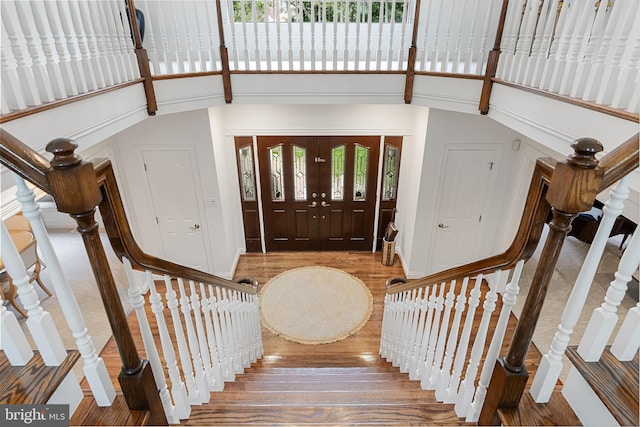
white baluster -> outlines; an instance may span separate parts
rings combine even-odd
[[[465,74],[470,74],[474,72],[471,68],[473,62],[474,54],[475,34],[477,30],[476,28],[478,16],[479,1],[472,1],[473,5],[472,20],[467,37],[467,42],[466,53],[460,55],[465,57],[462,60],[465,68],[461,72]],[[491,10],[490,4],[487,10]],[[486,15],[490,15],[487,12]]]
[[[162,62],[166,63],[166,59],[164,55],[164,51],[159,52],[159,47],[156,35],[156,27],[157,23],[154,19],[149,19],[151,16],[148,6],[148,2],[139,0],[135,3],[136,7],[140,9],[147,19],[145,19],[145,35],[144,46],[146,47],[151,65],[152,70],[154,75],[158,75],[162,74],[160,63],[160,56],[164,57]]]
[[[459,70],[461,55],[462,32],[463,28],[462,26],[463,16],[462,12],[457,14],[457,22],[451,30],[452,32],[456,32],[454,48],[451,54],[453,57],[451,71],[453,73],[459,73],[463,70]],[[463,4],[458,6],[459,9],[467,6]],[[475,15],[472,19],[475,20]]]
[[[31,66],[31,61],[27,61],[26,56],[19,39],[23,37],[21,30],[17,24],[17,20],[11,12],[9,8],[10,2],[4,1],[0,3],[2,13],[0,15],[2,19],[2,24],[3,33],[5,30],[10,43],[11,51],[16,61],[16,72],[20,85],[22,95],[26,104],[30,106],[40,105],[43,102],[40,95],[33,68]]]
[[[389,331],[389,324],[391,320],[391,308],[390,306],[393,295],[387,293],[384,298],[383,312],[383,316],[381,328],[381,339],[379,349],[379,353],[382,358],[386,358],[387,351],[387,347]]]
[[[208,346],[208,350],[211,360],[212,371],[214,374],[215,381],[213,391],[222,391],[224,388],[224,381],[222,377],[221,365],[217,345],[217,338],[214,329],[211,317],[211,312],[212,308],[208,297],[207,299],[205,285],[200,282],[200,290],[202,309],[204,317],[204,322],[206,330]]]
[[[501,348],[511,310],[515,303],[519,292],[519,281],[524,263],[521,259],[516,265],[510,282],[506,287],[505,292],[502,299],[503,303],[499,318],[496,324],[490,346],[487,352],[484,364],[474,399],[467,417],[467,421],[475,422],[478,418],[481,410],[492,373]],[[496,283],[501,283],[501,279],[502,271],[498,271],[496,275]]]
[[[610,352],[620,361],[632,361],[640,346],[640,302],[637,305],[629,310],[622,325],[619,330],[613,343],[610,348]]]
[[[12,366],[25,366],[34,354],[28,341],[13,312],[9,311],[5,306],[2,298],[2,294],[0,291],[0,347]]]
[[[187,340],[194,370],[195,379],[198,389],[202,391],[200,394],[202,404],[208,402],[210,398],[207,385],[207,374],[201,357],[199,344],[194,327],[192,315],[192,307],[189,299],[186,293],[184,281],[181,277],[177,279],[180,296],[180,306],[183,316],[183,320],[187,334]]]
[[[410,291],[407,291],[402,294],[402,298],[399,307],[400,311],[398,321],[396,325],[397,329],[396,336],[396,341],[394,346],[394,350],[392,358],[392,362],[393,366],[399,367],[401,359],[403,347],[405,343],[405,339],[408,328],[407,326],[408,318],[408,312],[410,301]]]
[[[455,0],[449,0],[449,10],[447,18],[446,28],[444,32],[445,36],[442,49],[443,53],[442,58],[443,56],[441,72],[445,72],[449,71],[450,51],[450,45],[449,47],[451,37],[452,25],[453,18],[454,12]]]
[[[428,305],[428,286],[423,289],[424,293],[424,298],[419,297],[416,301],[415,308],[420,314],[416,313],[416,317],[418,320],[417,328],[413,342],[414,342],[408,358],[408,366],[406,370],[409,374],[411,380],[417,368],[418,360],[421,348],[422,341],[424,334],[424,330]]]
[[[311,40],[310,49],[310,66],[311,70],[316,70],[316,58],[315,35],[315,9],[314,0],[310,0],[311,9],[309,25],[311,34],[310,35]]]
[[[541,0],[533,0],[526,3],[519,34],[517,40],[514,60],[509,71],[509,80],[518,83],[522,83],[526,72],[526,67],[532,47],[534,34],[538,21],[538,14],[540,10],[540,4]]]
[[[628,197],[629,193],[627,182],[628,177],[624,177],[610,192],[610,197],[603,209],[604,213],[595,236],[591,244],[567,302],[562,315],[561,321],[555,334],[548,353],[544,355],[537,370],[531,388],[531,394],[536,402],[545,404],[550,398],[563,367],[562,358],[569,343],[570,337],[583,309],[611,231],[618,216],[622,213],[624,206],[624,200]]]
[[[2,84],[1,92],[4,99],[6,99],[7,109],[2,110],[3,114],[12,111],[21,110],[27,108],[27,105],[21,89],[21,84],[18,72],[17,62],[10,49],[0,49],[0,54],[1,74],[0,81]],[[10,42],[4,26],[1,27],[2,42],[2,46],[9,46]],[[7,54],[11,55],[8,58]]]
[[[45,9],[47,1],[43,1],[41,6],[34,2],[30,2],[31,11],[41,42],[44,51],[47,73],[51,81],[52,88],[54,95],[57,99],[63,99],[68,96],[77,95],[78,91],[75,85],[69,65],[69,57],[64,47],[60,33],[58,23],[54,16],[51,20],[47,13],[50,8]],[[47,19],[44,19],[43,14],[47,14]],[[48,38],[51,33],[52,38]]]
[[[471,407],[476,385],[476,380],[479,364],[483,354],[488,332],[489,325],[492,315],[496,308],[497,294],[496,290],[497,286],[490,286],[490,291],[486,294],[483,306],[483,313],[479,327],[472,348],[464,379],[460,385],[458,396],[454,408],[458,417],[466,417]],[[479,275],[475,280],[482,283],[482,275]]]
[[[270,28],[268,8],[269,8],[269,1],[265,0],[265,10],[264,17],[265,39],[265,57],[267,69],[270,71],[272,66],[271,43],[270,38]]]
[[[431,374],[432,376],[434,358],[439,335],[441,333],[440,320],[444,304],[445,281],[440,286],[440,290],[436,301],[435,312],[429,339],[429,341],[426,359],[424,365],[425,367],[421,377],[421,388],[425,390],[429,389],[431,386]]]
[[[431,50],[430,59],[429,57],[431,68],[430,66],[430,71],[441,71],[441,68],[439,54],[440,31],[443,12],[445,5],[443,2],[438,5],[438,12],[436,16],[436,21],[434,31],[434,35],[433,46]]]
[[[575,71],[575,75],[571,78],[570,96],[580,98],[584,92],[589,71],[597,55],[596,49],[601,43],[604,36],[607,21],[610,16],[609,9],[606,3],[596,3],[596,11],[595,20],[592,25],[585,43],[586,45],[583,51],[577,59],[578,63]]]
[[[471,331],[475,318],[475,314],[481,294],[480,288],[482,280],[481,275],[474,279],[475,282],[469,298],[468,310],[455,359],[453,371],[448,389],[448,397],[443,401],[446,403],[456,403],[458,397],[458,393],[462,372],[466,361],[468,346],[470,341]]]
[[[361,18],[362,20],[361,11],[361,1],[357,1],[356,6],[356,21],[355,30],[356,34],[354,54],[354,69],[359,71],[360,67],[360,36]]]
[[[212,363],[211,360],[209,345],[207,339],[201,312],[201,306],[199,295],[197,294],[195,282],[189,280],[190,292],[190,302],[196,327],[197,341],[199,345],[199,351],[209,391],[220,391],[223,387],[223,383],[218,366]]]
[[[405,67],[405,60],[406,58],[405,53],[411,41],[411,37],[407,37],[407,33],[412,31],[409,24],[410,18],[414,12],[409,10],[411,6],[412,2],[408,0],[403,0],[403,8],[402,21],[400,42],[398,51],[397,62],[397,69],[402,71]]]
[[[175,416],[173,407],[165,379],[164,373],[145,310],[144,303],[144,299],[140,291],[140,287],[130,262],[125,256],[122,260],[129,285],[128,290],[129,299],[136,314],[146,356],[150,364],[163,408],[165,414],[169,423],[179,423],[179,419]]]
[[[197,22],[197,17],[190,18],[187,12],[186,6],[188,2],[180,2],[181,9],[180,14],[182,17],[182,23],[185,30],[185,40],[186,58],[189,70],[188,71],[193,73],[198,71],[196,65],[195,57],[193,48],[193,44],[191,39],[192,23],[194,20]]]
[[[372,21],[372,17],[373,7],[372,0],[368,0],[367,21],[367,30],[366,28],[367,34],[366,44],[365,59],[365,70],[370,70],[371,54],[371,41]]]
[[[251,21],[253,25],[254,38],[253,42],[254,46],[256,70],[261,70],[262,67],[261,62],[260,39],[258,23],[259,23],[257,15],[257,6],[255,1],[251,1]],[[242,0],[241,5],[242,11],[241,15],[244,51],[244,65],[247,70],[251,68],[250,61],[250,56],[248,47],[249,45],[247,38],[246,17],[246,12],[244,4],[244,0]]]
[[[224,351],[227,364],[229,381],[235,381],[236,368],[239,364],[236,359],[232,326],[230,322],[229,309],[229,302],[226,296],[226,292],[222,293],[220,287],[216,287],[217,304],[219,315],[221,333],[224,344]]]
[[[638,93],[640,85],[637,69],[640,62],[640,30],[638,30],[631,50],[629,55],[624,57],[628,58],[621,66],[621,68],[616,89],[611,102],[611,107],[626,110],[637,114],[640,102]]]
[[[385,19],[385,15],[387,12],[387,2],[380,2],[379,11],[378,29],[378,33],[376,57],[376,64],[374,69],[377,71],[382,71],[382,63],[383,51],[382,47],[383,41],[382,36],[384,27]]]
[[[454,304],[455,296],[455,287],[456,281],[452,279],[444,303],[444,314],[440,329],[434,357],[433,367],[429,381],[429,385],[428,389],[435,389],[441,377],[441,370],[446,343],[449,331],[448,330],[451,311]]]
[[[494,0],[490,0],[489,5],[485,14],[485,19],[483,29],[482,38],[478,50],[478,56],[475,73],[478,74],[485,74],[485,68],[489,52],[492,48],[489,43],[493,43],[489,39],[489,35],[491,18],[494,13]]]
[[[322,46],[321,53],[321,70],[326,70],[327,57],[326,34],[327,30],[326,29],[326,0],[322,1],[322,23],[321,27],[322,31],[322,38],[321,42]]]
[[[287,19],[288,43],[288,70],[294,70],[293,36],[292,31],[293,30],[292,25],[293,20],[292,19],[292,10],[293,6],[291,1],[286,3],[287,11],[286,9]]]
[[[173,415],[178,419],[187,419],[191,412],[191,408],[188,402],[186,387],[180,375],[173,346],[173,343],[166,324],[166,320],[164,316],[162,299],[160,295],[157,291],[156,285],[151,272],[147,270],[145,273],[147,281],[150,290],[149,299],[152,311],[155,316],[163,355],[171,384],[171,395],[173,399],[174,410]]]
[[[462,316],[466,307],[466,291],[468,286],[469,278],[464,277],[461,289],[456,301],[455,309],[455,313],[450,332],[447,340],[445,358],[442,367],[436,390],[436,398],[440,401],[446,401],[449,397],[448,391],[451,377],[451,369],[458,340],[458,334]]]
[[[241,344],[239,339],[238,326],[234,318],[235,305],[231,296],[232,292],[222,287],[222,297],[223,301],[226,301],[226,308],[224,312],[226,320],[226,326],[228,331],[229,341],[231,345],[230,347],[233,355],[232,360],[234,369],[236,373],[241,373],[243,370],[241,355]]]
[[[104,68],[105,82],[110,86],[121,82],[121,77],[113,53],[113,47],[110,36],[107,32],[106,25],[102,18],[99,5],[95,2],[89,2],[85,3],[81,3],[81,9],[84,13],[85,22],[90,22],[94,31],[97,48],[99,52],[99,57],[101,64]]]
[[[540,21],[538,24],[529,62],[527,75],[524,80],[523,84],[535,87],[539,87],[541,80],[545,62],[551,45],[552,37],[555,26],[559,0],[554,0],[551,2],[547,1],[543,2],[543,7],[540,16]]]
[[[42,309],[38,297],[29,277],[24,264],[17,249],[14,245],[9,233],[3,221],[2,223],[0,240],[1,244],[1,255],[8,275],[12,277],[13,283],[17,289],[18,297],[28,316],[26,323],[31,334],[46,366],[58,366],[65,360],[67,353],[50,314]]]
[[[274,16],[276,29],[276,70],[283,70],[282,63],[282,54],[283,50],[281,42],[281,20],[280,3],[275,1],[273,3]]]
[[[433,317],[435,310],[437,299],[437,286],[432,286],[430,295],[427,304],[427,314],[423,330],[423,334],[421,339],[420,350],[417,358],[416,365],[409,374],[410,380],[417,380],[421,379],[424,371],[429,343],[431,332],[432,334]],[[425,290],[425,298],[426,296],[427,290]]]
[[[397,0],[392,0],[390,16],[389,31],[389,44],[387,54],[387,70],[392,70],[394,61],[394,49],[395,41],[394,37],[395,33],[395,20],[396,8]],[[424,65],[425,61],[424,54],[426,51],[426,43],[427,31],[425,30],[423,48],[421,50],[423,54],[421,64],[420,70],[423,71],[425,70]],[[431,5],[433,1],[429,1],[429,8]]]
[[[396,293],[391,295],[389,306],[389,314],[390,316],[388,324],[388,328],[387,337],[384,348],[384,358],[388,361],[392,361],[393,353],[393,346],[395,341],[396,335],[396,326],[398,315],[397,302],[400,295]]]
[[[41,100],[45,102],[53,101],[61,91],[58,86],[58,80],[54,76],[50,76],[47,67],[47,60],[53,59],[50,56],[52,50],[49,44],[45,46],[38,42],[38,34],[33,29],[31,22],[34,17],[31,8],[27,9],[31,2],[11,2],[15,8],[16,14],[25,38],[27,47],[32,63],[32,67]],[[41,37],[40,42],[44,41]],[[55,80],[52,84],[51,79]]]
[[[161,49],[158,50],[161,52],[161,60],[164,64],[166,69],[165,72],[167,74],[174,74],[178,72],[177,64],[175,64],[173,58],[174,54],[171,50],[167,33],[164,15],[164,7],[157,7],[156,9],[158,16],[158,23],[161,41]]]
[[[127,16],[128,12],[126,2],[119,2],[111,3],[111,17],[115,22],[116,32],[118,36],[119,46],[119,51],[122,57],[124,64],[124,76],[127,81],[140,77],[140,71],[137,62],[137,58],[134,52],[134,47],[133,37],[129,23],[124,17]],[[131,19],[137,19],[134,15]]]
[[[345,14],[344,18],[345,24],[344,47],[343,62],[343,69],[348,71],[349,67],[349,62],[350,54],[349,43],[350,39],[349,34],[350,26],[351,26],[349,13],[350,9],[350,0],[345,0]]]
[[[570,19],[570,15],[577,7],[569,7],[570,3],[576,0],[564,0],[560,7],[559,16],[553,20],[558,20],[554,28],[547,61],[545,62],[540,84],[539,88],[547,90],[551,87],[558,63],[564,54],[559,48],[566,46],[568,36],[567,33],[571,32],[572,26],[568,22]]]
[[[618,270],[614,275],[615,279],[610,284],[605,296],[604,302],[592,314],[577,351],[585,361],[589,362],[598,361],[618,321],[617,308],[626,293],[627,284],[631,279],[631,275],[635,272],[638,267],[640,258],[640,232],[636,231],[633,235],[621,258],[619,265]]]
[[[79,2],[70,0],[62,4],[68,12],[68,15],[62,12],[61,17],[71,17],[71,23],[61,18],[61,23],[67,35],[68,44],[72,43],[74,36],[77,40],[79,46],[81,67],[87,83],[87,90],[89,91],[105,87],[106,83],[102,69],[100,65],[99,55],[94,38],[91,33],[92,29],[88,22],[85,26]]]
[[[555,93],[559,93],[563,80],[563,76],[567,75],[572,65],[571,59],[574,51],[571,47],[574,47],[573,41],[574,37],[582,39],[579,31],[584,31],[583,23],[591,9],[593,4],[572,0],[568,9],[567,20],[559,38],[558,51],[557,49],[553,70],[550,77],[548,89]],[[565,10],[565,4],[563,3],[561,17]]]
[[[507,80],[512,69],[512,65],[515,60],[515,56],[518,36],[518,29],[520,28],[522,17],[522,11],[525,4],[525,0],[518,0],[515,2],[510,2],[507,13],[504,32],[501,43],[501,54],[496,73],[498,77]]]
[[[209,46],[208,49],[208,53],[210,57],[211,66],[206,70],[211,71],[217,71],[219,68],[217,57],[219,42],[217,30],[217,23],[214,27],[213,23],[217,22],[217,13],[216,8],[213,2],[199,2],[198,5],[203,5],[205,9],[204,16],[212,18],[208,19],[205,19],[207,27],[207,32],[209,36],[208,41]]]
[[[640,33],[640,29],[638,25],[640,7],[637,2],[630,2],[633,3],[626,8],[621,7],[623,15],[622,19],[618,23],[619,27],[613,35],[612,44],[614,47],[608,54],[605,64],[604,71],[600,78],[600,89],[595,99],[596,103],[603,105],[608,105],[610,104],[617,85],[621,62],[631,30],[635,26],[635,38]],[[620,6],[625,5],[621,1]],[[617,7],[613,7],[613,11]]]
[[[589,24],[593,25],[596,12],[592,4],[583,4],[581,13],[579,17],[572,36],[570,48],[567,53],[566,64],[561,75],[560,85],[557,92],[564,95],[570,94],[572,85],[579,76],[576,75],[578,68],[578,60],[583,57],[586,46],[589,39],[584,37],[590,35],[596,38],[596,34],[590,32]]]
[[[208,394],[205,387],[200,387],[200,383],[196,381],[190,356],[183,328],[179,310],[179,304],[176,293],[172,288],[171,279],[168,275],[164,277],[166,292],[167,306],[171,313],[174,332],[178,348],[179,357],[187,390],[188,400],[190,404],[201,404],[205,397],[202,397],[201,394]]]
[[[235,377],[231,362],[231,356],[227,354],[228,349],[225,345],[225,338],[223,334],[220,320],[221,316],[220,305],[218,299],[214,295],[213,286],[209,284],[209,305],[212,311],[212,320],[216,342],[221,368],[221,374],[224,381],[233,381]]]
[[[180,5],[176,2],[170,2],[170,11],[172,20],[172,24],[174,31],[174,38],[175,50],[173,53],[176,62],[177,68],[178,73],[185,73],[185,64],[184,53],[182,47],[182,43],[181,36],[180,32],[175,29],[179,28],[177,17],[178,17],[178,11],[175,9]]]
[[[413,289],[408,309],[408,320],[407,325],[408,329],[404,346],[401,352],[400,367],[400,372],[407,373],[410,371],[410,365],[411,357],[415,344],[418,325],[418,320],[420,311],[422,287],[417,290]]]
[[[69,17],[62,4],[58,2],[43,1],[47,17],[47,22],[51,29],[54,40],[56,51],[59,58],[59,65],[61,69],[64,82],[65,92],[69,95],[75,95],[79,93],[85,93],[87,90],[87,83],[81,67],[80,59],[81,57],[78,48],[74,42],[71,31],[68,31],[69,23]]]
[[[14,178],[17,188],[16,197],[21,202],[23,215],[29,220],[32,231],[38,243],[38,249],[47,267],[50,279],[67,324],[72,332],[79,351],[83,359],[83,370],[98,406],[109,406],[113,403],[116,394],[103,359],[99,357],[92,340],[88,332],[85,321],[70,284],[65,275],[61,264],[54,249],[42,219],[42,214],[39,206],[35,201],[35,194],[22,178],[14,174]]]

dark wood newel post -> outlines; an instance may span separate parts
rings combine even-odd
[[[417,53],[417,38],[419,25],[420,5],[420,0],[416,0],[414,15],[414,19],[411,43],[408,53],[404,97],[404,102],[409,105],[412,101],[413,88],[415,75],[415,65]]]
[[[225,102],[228,104],[232,103],[233,95],[232,97],[231,77],[229,63],[228,50],[225,41],[222,14],[221,0],[216,0],[216,4],[217,20],[220,43],[220,53],[222,73],[223,86]]]
[[[502,6],[495,37],[493,49],[489,53],[483,83],[478,110],[479,109],[481,114],[486,115],[489,110],[489,103],[493,82],[497,69],[498,61],[501,51],[501,41],[504,29],[509,0],[503,0]]]
[[[589,210],[592,206],[602,182],[604,172],[599,166],[595,155],[604,149],[599,141],[589,138],[581,138],[573,142],[572,146],[575,152],[564,161],[557,164],[551,178],[546,198],[552,209],[552,216],[547,237],[528,294],[506,357],[497,360],[488,388],[484,404],[478,421],[478,425],[499,425],[497,409],[502,408],[517,407],[524,392],[528,377],[525,365],[525,361],[542,307],[565,237],[571,229],[571,222],[579,213]]]
[[[152,425],[168,425],[150,366],[147,361],[140,358],[135,345],[108,261],[98,230],[98,224],[95,219],[96,206],[101,202],[101,195],[95,171],[92,164],[84,161],[74,153],[78,145],[70,139],[61,138],[51,141],[45,149],[54,155],[50,163],[52,168],[46,174],[48,183],[59,211],[67,213],[77,221],[77,229],[83,240],[114,337],[122,363],[119,379],[124,396],[130,409],[149,410]]]
[[[147,50],[143,48],[143,42],[141,33],[138,25],[134,0],[127,0],[127,4],[129,17],[129,21],[131,25],[135,52],[141,76],[143,79],[143,85],[147,102],[147,110],[149,115],[155,115],[158,109],[157,102],[153,85],[153,81],[150,69]]]

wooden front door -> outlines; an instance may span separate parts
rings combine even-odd
[[[373,245],[379,144],[380,137],[258,137],[258,145],[266,250],[371,250]]]

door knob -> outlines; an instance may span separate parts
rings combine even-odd
[[[313,192],[311,196],[313,197],[311,198],[315,198],[319,195],[315,192]]]
[[[439,222],[438,227],[442,229],[448,228],[450,227],[442,223],[440,223]]]
[[[313,208],[317,206],[317,203],[318,202],[314,201],[309,205],[307,206]]]
[[[200,225],[198,224],[194,224],[194,225],[189,227],[189,229],[194,230],[198,230],[200,227]]]
[[[327,202],[323,200],[321,203],[322,208],[323,207],[327,207],[331,206],[331,205],[327,203]]]

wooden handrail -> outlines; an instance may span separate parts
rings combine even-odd
[[[387,281],[387,293],[398,293],[419,288],[428,285],[476,275],[490,273],[499,269],[512,269],[520,259],[527,259],[533,254],[541,236],[544,225],[549,213],[550,207],[544,198],[554,169],[555,160],[548,158],[542,158],[537,160],[527,197],[525,207],[519,227],[515,237],[509,248],[501,254],[426,276],[422,278],[408,281],[398,278],[392,278]]]
[[[126,215],[111,162],[107,158],[97,163],[95,168],[102,195],[102,200],[99,207],[107,234],[114,252],[120,257],[127,257],[136,269],[149,270],[153,273],[172,276],[218,286],[251,294],[257,294],[258,286],[253,279],[243,279],[238,282],[229,280],[149,255],[143,252],[134,239]]]
[[[0,128],[0,163],[27,181],[31,182],[39,188],[47,193],[51,193],[46,176],[47,171],[51,169],[50,162],[45,158],[24,144],[3,128]]]
[[[606,156],[600,160],[600,166],[604,171],[604,177],[602,183],[598,192],[602,192],[638,167],[638,160],[640,157],[640,134],[638,132],[624,143],[613,150]]]

